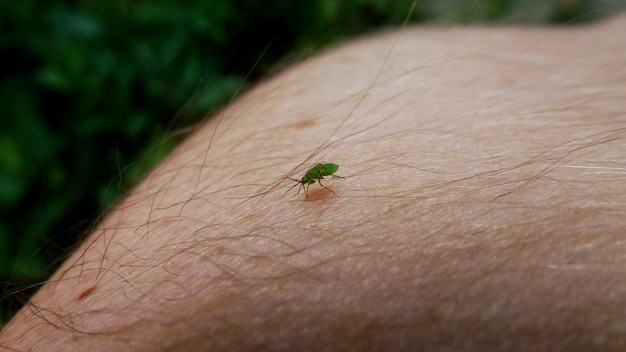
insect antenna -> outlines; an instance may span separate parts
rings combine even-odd
[[[301,181],[290,177],[287,177],[285,178],[298,182],[291,187],[285,192],[283,193],[285,194],[292,190],[295,186],[299,185],[302,186],[302,182]],[[296,194],[296,195],[299,194],[300,188]]]

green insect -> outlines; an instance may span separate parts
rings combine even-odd
[[[308,190],[309,186],[317,181],[321,186],[329,191],[334,194],[335,192],[323,185],[320,181],[326,176],[332,176],[332,178],[345,178],[334,174],[338,170],[339,166],[337,164],[329,163],[321,164],[321,163],[313,167],[308,170],[301,180],[290,178],[292,180],[298,182],[288,190],[288,191],[298,185],[300,186],[296,195],[299,194],[300,190],[304,188],[305,199],[308,199]]]

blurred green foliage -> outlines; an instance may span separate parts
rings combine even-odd
[[[0,278],[3,282],[0,321],[5,321],[31,291],[22,288],[45,279],[55,268],[55,260],[79,241],[92,223],[125,191],[134,185],[177,141],[167,135],[174,129],[196,123],[208,112],[229,100],[260,57],[251,79],[263,74],[288,53],[304,53],[335,40],[383,25],[400,25],[409,13],[412,1],[357,0],[347,1],[316,0],[312,1],[259,0],[132,1],[88,0],[78,1],[40,0],[0,1],[0,56],[4,64],[0,68],[0,116],[3,128],[0,132]],[[453,22],[516,21],[542,23],[553,21],[589,20],[613,10],[614,1],[598,9],[598,1],[433,0],[416,2],[410,21],[436,20]]]

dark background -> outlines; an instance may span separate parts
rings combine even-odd
[[[19,308],[103,213],[184,137],[184,132],[231,98],[240,85],[248,86],[273,69],[308,56],[320,47],[380,27],[401,25],[408,16],[410,22],[561,24],[571,25],[598,19],[625,7],[624,1],[572,0],[421,0],[410,13],[412,1],[356,0],[347,1],[323,0],[299,1],[277,0],[113,1],[109,0],[75,1],[36,0],[0,1],[0,158],[0,327]]]

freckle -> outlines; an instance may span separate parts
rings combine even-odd
[[[216,247],[215,248],[215,254],[220,255],[224,254],[225,252],[226,251],[224,247],[220,246]]]
[[[312,118],[310,119],[308,119],[300,121],[294,124],[294,128],[297,129],[301,129],[311,127],[315,125],[316,125],[316,119]]]
[[[500,81],[504,86],[508,88],[512,87],[516,84],[517,80],[515,77],[509,76],[508,75],[506,76],[501,77]]]
[[[242,223],[249,223],[253,221],[254,219],[254,215],[252,214],[248,214],[250,215],[246,215],[242,220]]]
[[[77,300],[82,300],[92,293],[95,289],[95,286],[93,286],[83,291],[77,296]]]
[[[428,311],[425,317],[425,319],[428,323],[433,324],[438,324],[442,319],[442,317],[435,311],[429,310],[431,311]]]

